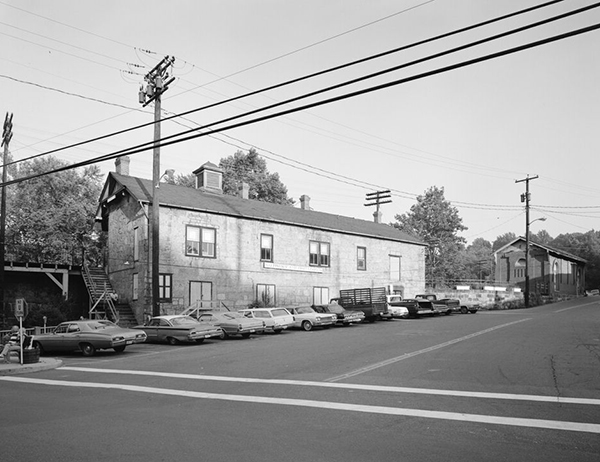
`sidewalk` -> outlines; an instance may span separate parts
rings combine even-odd
[[[10,364],[0,361],[0,376],[5,375],[9,375],[22,374],[48,370],[60,367],[64,363],[60,359],[44,357],[40,357],[39,362],[30,364],[21,364],[13,358]]]

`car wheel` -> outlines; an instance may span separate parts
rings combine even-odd
[[[198,344],[199,344],[203,343],[205,339],[203,338],[199,338],[201,339],[197,339],[194,341]]]
[[[246,339],[250,338],[250,335],[252,334],[248,333],[245,333],[241,334],[241,336],[242,338]]]
[[[96,350],[94,346],[93,345],[88,343],[80,344],[80,348],[84,356],[92,356],[94,355]]]
[[[39,352],[40,356],[44,355],[44,350],[42,346],[39,342],[35,341],[34,341],[32,345],[33,347],[39,349]]]
[[[467,314],[468,310],[466,307],[463,306],[460,308],[460,312],[463,314]]]
[[[120,345],[122,346],[115,347],[113,348],[115,352],[120,353],[124,352],[124,351],[126,347],[125,345]]]
[[[272,333],[277,334],[281,334],[283,330],[284,329],[276,329],[272,331],[274,332]]]
[[[176,338],[172,337],[167,337],[167,342],[171,345],[176,345],[178,344],[178,340]]]
[[[219,337],[222,341],[223,340],[228,338],[228,334],[223,330],[222,330]]]
[[[301,325],[304,331],[311,331],[313,327],[311,322],[306,320],[304,321],[303,321]]]

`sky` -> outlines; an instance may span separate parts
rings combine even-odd
[[[167,55],[176,58],[170,73],[175,79],[162,98],[163,117],[199,110],[161,123],[162,136],[169,136],[234,117],[244,121],[392,82],[396,84],[311,108],[162,147],[159,168],[186,175],[203,165],[254,147],[266,161],[269,172],[278,174],[299,207],[299,196],[308,195],[312,209],[372,221],[375,207],[365,206],[367,193],[390,190],[392,203],[381,204],[382,222],[389,223],[416,204],[417,197],[433,186],[441,188],[468,228],[459,234],[469,243],[480,237],[491,242],[507,232],[525,235],[525,210],[521,199],[526,182],[517,181],[530,177],[531,232],[545,230],[552,236],[597,230],[600,217],[600,127],[600,61],[598,57],[599,29],[441,73],[433,71],[600,23],[600,8],[420,63],[249,116],[242,114],[404,64],[589,5],[593,1],[566,0],[528,13],[225,104],[215,103],[425,40],[545,2],[518,0],[305,0],[298,2],[270,0],[78,1],[0,0],[0,114],[13,113],[13,135],[9,150],[16,161],[152,122],[153,106],[139,105],[138,92],[145,75]],[[80,162],[153,141],[154,127],[146,126],[123,134],[51,154],[70,163]],[[152,150],[131,155],[130,175],[152,178]],[[114,159],[98,163],[104,174],[114,170]]]

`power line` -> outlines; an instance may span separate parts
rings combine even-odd
[[[198,112],[262,93],[315,77],[329,73],[418,46],[424,44],[454,35],[515,16],[557,3],[564,0],[554,0],[549,2],[478,23],[459,29],[377,54],[366,57],[358,60],[293,79],[221,101],[216,103],[197,108],[162,119],[164,121]],[[437,54],[409,63],[393,67],[377,73],[353,80],[294,98],[272,105],[264,107],[260,111],[267,110],[305,98],[371,78],[429,60],[473,46],[508,35],[555,20],[561,19],[569,15],[580,13],[590,8],[599,6],[599,3],[577,10],[543,21],[480,41]],[[96,141],[137,129],[144,128],[155,122],[148,122],[131,128],[94,138],[86,142]],[[40,153],[36,157],[54,153],[84,144],[86,141],[45,153]],[[254,114],[255,110],[237,117]],[[184,132],[173,136],[178,136],[185,133]]]
[[[163,138],[159,146],[163,147],[198,138],[271,119],[285,115],[363,95],[402,84],[480,63],[540,46],[600,29],[600,22],[596,24],[525,44],[454,64],[404,78],[381,84],[345,94],[278,112],[222,127],[213,129],[209,132],[204,132],[173,140],[172,138],[188,133],[182,133]],[[74,165],[54,170],[46,173],[53,173],[112,159],[124,155],[133,155],[152,148],[147,146],[149,142],[140,145],[87,160]],[[224,123],[259,112],[252,111],[248,113],[225,119],[200,127],[200,130]],[[44,175],[39,174],[34,176],[14,180],[4,184],[11,184]],[[152,141],[150,145],[157,146]]]

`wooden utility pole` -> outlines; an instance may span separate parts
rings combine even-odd
[[[529,229],[530,223],[529,216],[530,204],[529,181],[538,178],[537,175],[532,177],[530,177],[528,173],[527,178],[519,180],[515,180],[515,183],[526,182],[526,192],[521,195],[521,202],[525,202],[526,216],[526,226],[525,239],[526,243],[525,248],[525,288],[524,301],[526,309],[530,306],[530,294],[529,271]]]
[[[5,260],[6,238],[6,189],[5,184],[7,180],[7,166],[9,146],[12,136],[12,121],[13,115],[7,112],[5,118],[3,128],[2,141],[0,146],[3,146],[2,179],[2,192],[0,204],[0,306],[2,310],[3,321],[5,317]]]
[[[144,107],[154,101],[154,138],[153,161],[153,190],[152,205],[150,217],[151,253],[151,294],[152,316],[160,316],[159,269],[159,248],[160,244],[159,235],[159,183],[161,178],[160,167],[160,144],[161,132],[160,128],[161,114],[161,95],[168,89],[168,85],[173,81],[174,77],[169,78],[168,70],[174,62],[174,57],[167,56],[144,77],[146,88],[140,88],[139,101]]]
[[[391,190],[386,190],[384,191],[379,191],[372,193],[366,193],[366,201],[371,201],[364,204],[364,206],[376,206],[376,210],[373,214],[375,223],[381,223],[380,204],[391,203]]]

